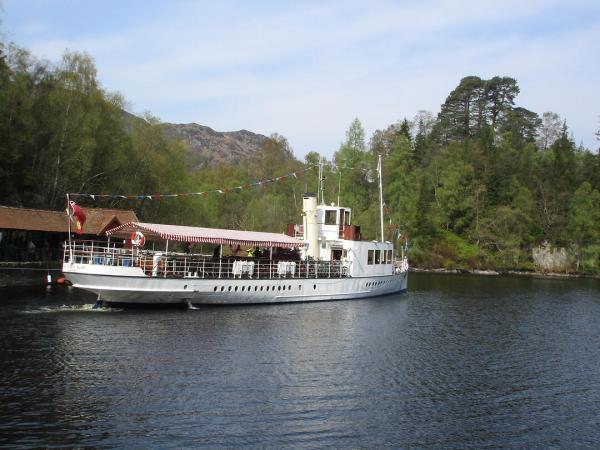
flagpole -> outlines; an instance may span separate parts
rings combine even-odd
[[[384,242],[384,225],[383,206],[382,183],[382,168],[381,155],[379,155],[378,158],[378,167],[377,165],[379,180],[379,186],[380,208],[380,215],[381,235],[381,242]]]
[[[70,200],[69,193],[66,193],[67,205],[67,209],[68,229],[68,242],[69,248],[70,262],[72,262],[73,258],[72,252],[71,233],[71,217],[69,208],[71,207],[70,204]]]

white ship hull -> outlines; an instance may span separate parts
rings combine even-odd
[[[407,271],[389,275],[362,277],[327,278],[304,278],[236,279],[229,278],[217,279],[148,277],[138,268],[133,267],[129,268],[65,263],[63,268],[66,278],[76,287],[96,293],[102,301],[113,303],[142,304],[259,304],[354,299],[372,297],[402,292],[407,288]]]

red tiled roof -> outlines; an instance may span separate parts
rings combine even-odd
[[[0,206],[0,229],[7,229],[56,232],[68,233],[68,218],[65,211],[54,211]],[[100,208],[83,208],[87,218],[86,222],[83,229],[85,234],[92,234],[101,235],[108,229],[113,228],[127,222],[137,221],[138,219],[133,210],[106,209]]]

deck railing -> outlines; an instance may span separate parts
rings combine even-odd
[[[112,243],[93,241],[72,241],[70,245],[67,241],[64,250],[63,261],[76,263],[108,266],[139,267],[147,276],[170,278],[188,278],[231,279],[235,278],[256,279],[289,278],[339,278],[349,276],[349,263],[340,261],[298,260],[273,260],[262,258],[225,257],[216,258],[200,254],[167,253],[136,248],[123,248]]]

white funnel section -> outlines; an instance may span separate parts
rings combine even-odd
[[[311,193],[307,193],[303,195],[303,218],[304,238],[309,244],[307,255],[314,258],[318,258],[319,256],[318,238],[317,217],[317,202],[316,195]]]

